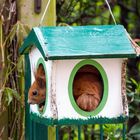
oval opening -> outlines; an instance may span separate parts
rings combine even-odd
[[[39,112],[43,113],[44,108],[46,103],[46,75],[44,67],[42,63],[40,63],[37,68],[36,74],[35,75],[35,79],[37,83],[37,88],[38,94],[36,98]]]
[[[79,108],[85,111],[90,112],[95,110],[99,105],[102,99],[103,93],[103,82],[102,77],[98,69],[91,65],[84,65],[76,72],[73,83],[73,94],[75,101]]]
[[[76,65],[75,66],[72,71],[69,80],[69,89],[68,87],[69,93],[69,97],[72,105],[76,112],[83,116],[87,116],[86,117],[90,116],[94,116],[98,114],[104,107],[107,101],[108,95],[108,81],[106,73],[103,68],[97,61],[93,60],[82,60]]]
[[[45,64],[42,58],[40,58],[37,63],[36,70],[34,72],[35,81],[34,81],[29,90],[28,95],[28,103],[31,104],[36,104],[39,112],[42,113],[44,113],[45,112],[47,96],[47,80],[46,76],[47,76]]]

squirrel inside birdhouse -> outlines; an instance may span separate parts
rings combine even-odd
[[[73,92],[74,98],[77,104],[82,110],[90,112],[96,109],[100,103],[102,98],[103,86],[103,82],[100,74],[98,70],[94,67],[90,65],[86,65],[82,67],[81,67],[76,74],[74,79],[73,86]]]
[[[45,72],[44,68],[42,64],[39,64],[39,65],[36,72],[34,73],[35,77],[35,80],[31,86],[28,93],[28,103],[31,104],[38,104],[39,108],[40,109],[38,110],[42,112],[45,104],[46,94],[46,81]]]

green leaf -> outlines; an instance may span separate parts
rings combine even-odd
[[[140,112],[138,112],[137,114],[137,118],[139,119],[140,122]]]
[[[103,4],[103,2],[101,1],[99,1],[95,4],[98,6],[102,6]]]
[[[132,82],[134,85],[138,86],[138,84],[135,79],[131,78],[130,78]]]
[[[13,98],[14,98],[20,102],[21,102],[21,98],[17,91],[13,89],[6,87],[4,90],[4,92],[6,96],[6,98],[8,105],[12,102]]]
[[[4,43],[4,45],[8,44],[8,45],[12,43],[12,41],[14,38],[16,34],[16,23],[12,28],[10,32],[6,37]]]
[[[131,92],[126,95],[129,97],[134,97],[135,93],[133,92]]]
[[[5,40],[5,44],[9,42],[11,44],[13,39],[14,39],[15,36],[17,36],[17,44],[20,46],[21,45],[23,41],[25,36],[27,36],[30,30],[30,28],[26,25],[22,24],[19,20],[12,28],[10,32],[6,38]]]
[[[129,132],[130,135],[135,135],[139,134],[139,139],[140,137],[140,122],[138,123],[137,123],[133,126]]]
[[[8,105],[10,104],[13,99],[12,93],[9,89],[5,88],[4,92],[6,96],[6,100]]]
[[[16,33],[17,37],[18,35],[17,42],[20,47],[24,39],[28,34],[30,30],[30,28],[29,27],[23,24],[19,21],[17,23],[17,28]]]

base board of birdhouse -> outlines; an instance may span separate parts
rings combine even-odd
[[[111,124],[124,123],[128,118],[128,116],[121,115],[117,117],[110,118],[102,117],[97,117],[85,119],[84,120],[82,119],[74,119],[66,118],[57,120],[59,119],[47,118],[45,118],[40,115],[34,114],[36,113],[31,112],[31,114],[30,115],[32,120],[39,123],[46,125],[78,125],[93,124]]]
[[[128,117],[124,116],[118,116],[120,117],[112,118],[101,117],[95,118],[89,118],[85,120],[81,119],[64,119],[58,120],[57,124],[62,125],[78,125],[93,124],[111,124],[122,123],[126,121]]]

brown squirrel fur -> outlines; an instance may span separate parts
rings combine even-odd
[[[87,69],[84,68],[79,71],[76,75],[74,79],[73,86],[73,92],[75,100],[77,104],[82,110],[87,111],[92,111],[96,109],[100,102],[102,97],[102,81],[97,70],[93,70],[89,67],[85,68]]]
[[[46,97],[46,81],[45,72],[42,64],[40,64],[38,68],[36,73],[35,74],[35,80],[31,86],[28,93],[28,103],[31,104],[40,104],[44,102]]]

